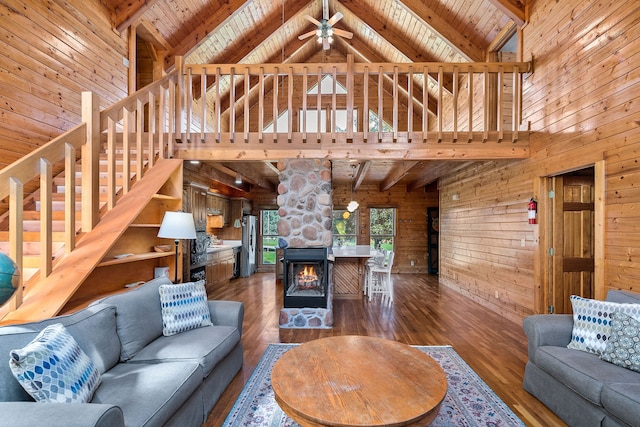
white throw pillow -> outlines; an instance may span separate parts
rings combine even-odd
[[[101,380],[100,374],[89,357],[79,346],[63,325],[58,323],[48,326],[39,333],[34,340],[21,349],[11,350],[10,355],[10,367],[17,380],[30,395],[38,402],[69,403],[85,403],[90,401]]]
[[[210,314],[205,287],[205,280],[195,282],[191,282],[180,284],[172,284],[162,285],[159,287],[163,324],[163,335],[168,336],[189,330],[204,326],[212,325],[210,318]]]
[[[573,328],[571,341],[567,347],[600,355],[605,351],[607,343],[611,334],[611,321],[613,317],[613,313],[618,311],[640,320],[640,304],[624,303],[617,303],[583,298],[573,294],[570,298],[573,311]]]

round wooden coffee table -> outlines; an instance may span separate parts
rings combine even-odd
[[[447,388],[446,376],[439,364],[420,350],[398,342],[379,338],[359,336],[341,336],[320,339],[303,344],[286,352],[273,366],[271,379],[276,401],[287,415],[303,426],[388,426],[427,425],[434,419],[445,396]]]

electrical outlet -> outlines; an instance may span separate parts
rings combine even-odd
[[[411,266],[415,266],[415,261],[413,260],[411,260],[410,263]]]
[[[495,292],[495,298],[498,299],[499,297],[499,292],[497,289]]]
[[[521,247],[525,247],[526,246],[526,242],[525,239],[521,239]]]

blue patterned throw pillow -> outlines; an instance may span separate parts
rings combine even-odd
[[[62,324],[53,324],[42,330],[31,342],[21,349],[11,350],[10,355],[10,367],[15,377],[25,390],[38,402],[67,403],[85,403],[90,401],[101,380],[100,374],[87,354],[80,348],[75,340]]]
[[[573,294],[570,298],[573,311],[573,328],[571,341],[567,347],[600,355],[604,352],[611,334],[611,323],[614,312],[622,312],[640,320],[640,304],[622,303],[618,303],[589,299],[574,295]]]
[[[605,350],[600,357],[601,359],[631,370],[640,372],[640,322],[627,314],[620,312],[614,312],[611,323],[612,331]]]
[[[159,290],[162,311],[163,327],[163,335],[168,336],[189,330],[204,326],[212,325],[210,318],[210,314],[205,287],[205,280],[195,282],[191,282],[180,284],[174,284],[160,285]]]

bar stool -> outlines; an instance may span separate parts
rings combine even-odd
[[[369,296],[370,270],[371,266],[380,266],[384,265],[385,260],[386,256],[386,250],[380,250],[382,251],[377,251],[376,255],[368,259],[365,264],[365,267],[363,283],[363,294],[368,297]]]
[[[389,251],[387,261],[382,265],[372,265],[369,267],[368,288],[368,296],[370,302],[374,294],[381,294],[383,301],[388,298],[389,302],[393,302],[393,284],[390,277],[394,256],[394,251]]]

